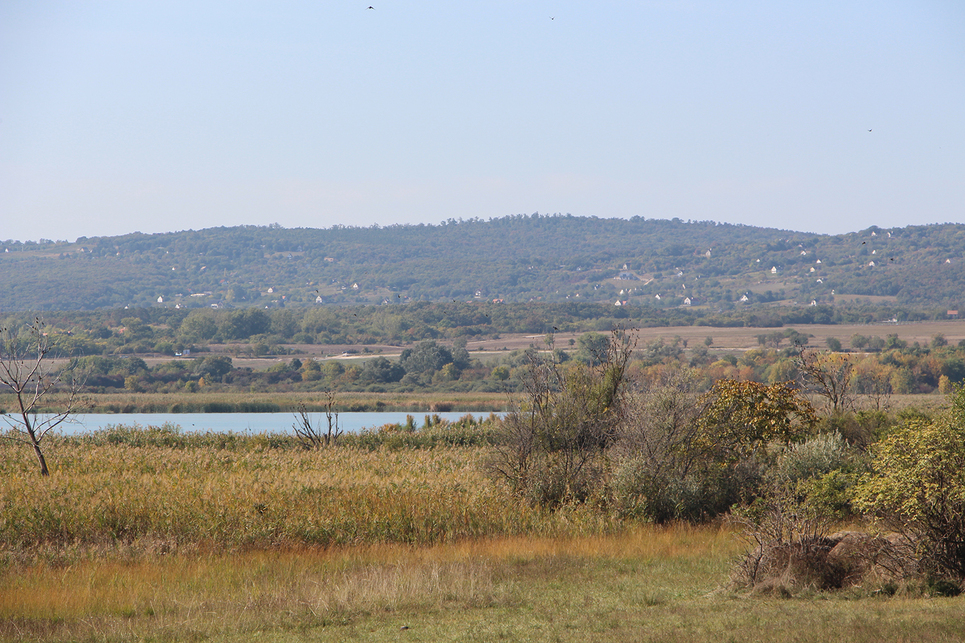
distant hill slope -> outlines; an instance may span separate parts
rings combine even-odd
[[[132,306],[267,306],[465,300],[622,302],[657,307],[705,305],[723,309],[767,303],[824,304],[858,296],[913,307],[965,307],[965,225],[951,224],[868,230],[841,235],[823,235],[709,222],[520,215],[496,219],[366,228],[297,229],[246,226],[166,233],[78,239],[75,243],[46,241],[0,243],[0,310],[69,310]]]

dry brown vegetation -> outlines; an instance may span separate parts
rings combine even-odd
[[[317,451],[301,449],[296,441],[278,449],[270,436],[251,436],[220,447],[171,441],[162,433],[132,446],[137,436],[124,436],[117,445],[69,438],[50,445],[51,476],[39,482],[28,452],[15,444],[0,442],[0,467],[5,483],[0,489],[0,539],[7,557],[70,556],[109,547],[142,547],[152,551],[246,549],[386,543],[429,544],[496,535],[597,533],[609,529],[607,519],[582,510],[552,513],[527,505],[481,475],[482,449],[464,447],[371,450],[347,447]]]
[[[51,477],[41,480],[24,450],[0,445],[0,533],[4,554],[0,567],[0,641],[265,640],[411,640],[720,641],[741,633],[740,640],[769,641],[777,634],[788,640],[952,640],[965,635],[960,617],[961,599],[926,600],[911,592],[887,598],[868,589],[851,589],[840,600],[805,592],[790,600],[748,599],[724,588],[743,545],[729,525],[643,525],[607,519],[596,512],[571,507],[552,512],[535,509],[479,473],[480,448],[389,449],[336,448],[311,451],[251,436],[217,445],[200,436],[163,445],[163,434],[137,444],[129,434],[124,442],[64,440],[54,445]]]

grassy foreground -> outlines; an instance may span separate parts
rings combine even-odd
[[[5,570],[0,580],[0,640],[91,641],[185,640],[242,641],[562,641],[961,641],[965,636],[962,599],[819,595],[783,600],[716,591],[727,578],[729,567],[740,548],[726,529],[677,527],[641,527],[610,536],[542,538],[537,536],[475,540],[421,547],[394,545],[157,557],[142,560],[80,561],[65,567],[45,564]]]
[[[520,502],[480,473],[481,447],[453,445],[440,440],[411,443],[358,444],[319,451],[302,450],[289,439],[248,436],[181,436],[158,429],[61,440],[50,445],[51,477],[41,480],[28,450],[0,440],[0,641],[201,641],[399,641],[952,641],[965,640],[964,599],[879,596],[870,589],[778,599],[726,590],[731,567],[743,549],[739,538],[726,527],[627,525],[593,511],[542,512]]]

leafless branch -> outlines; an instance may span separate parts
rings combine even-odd
[[[55,374],[47,367],[50,345],[44,322],[39,317],[26,327],[26,332],[17,337],[9,328],[0,329],[0,388],[7,388],[14,394],[17,407],[15,412],[2,417],[11,430],[2,437],[31,446],[37,456],[42,476],[50,475],[41,443],[48,434],[67,420],[82,403],[79,395],[85,381],[84,377],[73,374],[66,382],[61,374]],[[54,390],[65,390],[67,397],[59,412],[46,415],[39,414],[41,403]]]

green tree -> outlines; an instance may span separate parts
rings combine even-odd
[[[421,374],[426,373],[430,374],[440,369],[446,364],[453,362],[453,356],[449,349],[436,343],[436,340],[423,340],[413,349],[406,349],[401,352],[400,363],[407,373]]]
[[[915,387],[915,380],[914,375],[911,370],[906,367],[901,367],[894,370],[891,374],[889,381],[890,387],[893,392],[897,394],[908,394],[912,393]]]
[[[399,382],[405,374],[405,369],[397,362],[392,362],[386,358],[380,356],[366,362],[363,367],[359,377],[362,382],[381,383]]]
[[[470,356],[467,347],[467,342],[466,338],[462,337],[454,340],[453,347],[451,352],[452,356],[452,362],[457,370],[462,370],[470,367]]]
[[[612,454],[614,465],[613,489],[615,506],[622,515],[660,522],[676,520],[699,520],[726,510],[729,502],[721,500],[716,480],[703,475],[698,466],[698,453],[691,448],[704,403],[699,387],[700,379],[697,369],[664,369],[657,380],[635,385],[628,395],[627,420],[621,427]]]
[[[285,309],[273,311],[270,317],[270,332],[278,336],[284,340],[290,340],[299,330],[299,325],[292,311]]]
[[[774,384],[795,381],[798,376],[798,367],[794,360],[786,358],[781,358],[769,367],[768,372],[767,379],[769,383]]]
[[[578,349],[575,358],[580,361],[591,366],[599,364],[606,358],[609,345],[609,337],[595,332],[588,332],[577,338],[577,343]]]
[[[254,335],[264,334],[270,331],[271,319],[263,310],[252,308],[228,313],[222,320],[218,329],[224,339],[246,339]]]
[[[509,379],[510,375],[510,370],[508,366],[504,365],[500,365],[493,368],[490,374],[491,378],[498,381],[505,381]]]
[[[208,379],[216,379],[220,380],[227,374],[232,371],[233,367],[231,358],[226,356],[208,356],[199,361],[196,365],[195,372],[203,377],[208,377]]]
[[[121,324],[125,327],[124,337],[127,342],[130,342],[141,339],[150,339],[153,335],[153,331],[149,325],[143,323],[141,319],[137,317],[126,317],[121,320]]]
[[[873,448],[872,473],[863,478],[856,491],[856,506],[880,520],[889,528],[905,535],[916,546],[919,563],[926,573],[952,577],[959,581],[965,579],[965,392],[959,391],[955,396],[952,412],[933,420],[921,417],[909,419],[894,429]]]
[[[210,340],[214,336],[217,331],[217,325],[211,313],[207,311],[201,312],[193,312],[186,317],[181,323],[178,329],[178,334],[184,342],[191,343]]]
[[[889,350],[894,349],[903,349],[907,347],[907,341],[901,340],[897,333],[887,335],[884,344],[884,348]]]

